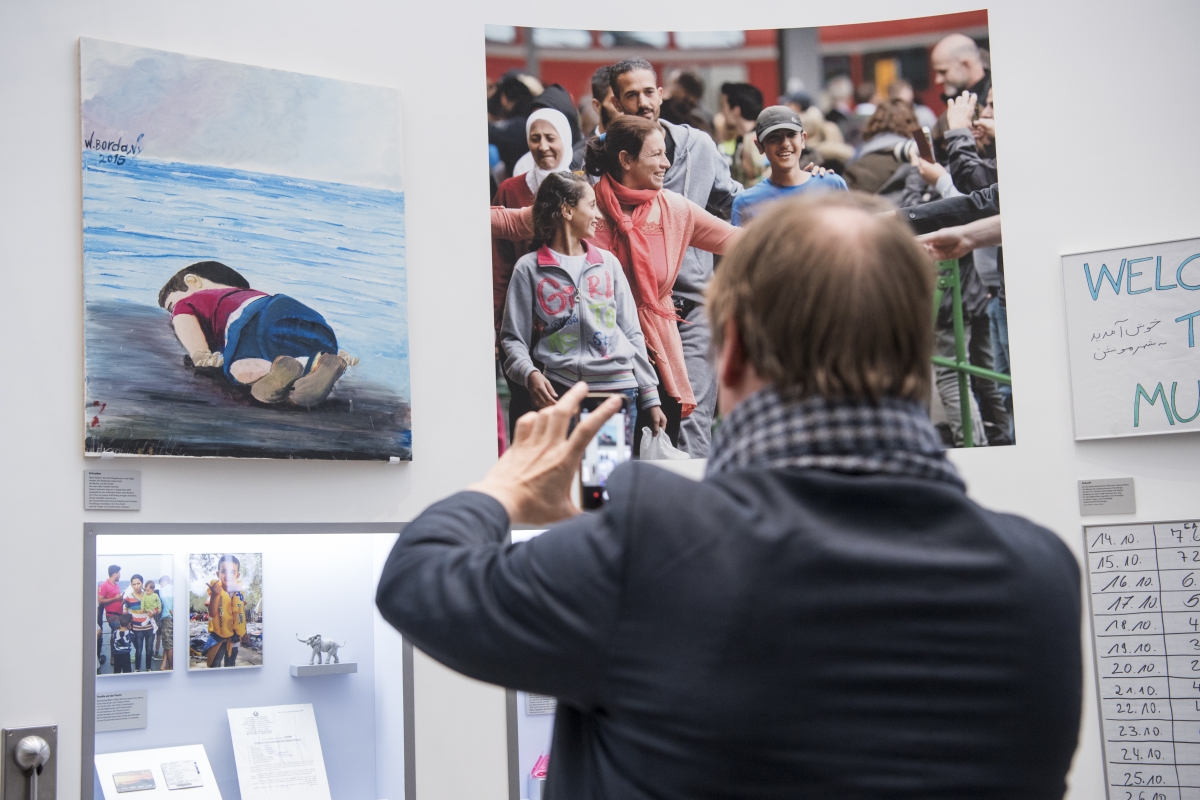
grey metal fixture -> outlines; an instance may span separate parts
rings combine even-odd
[[[3,730],[4,755],[3,760],[0,800],[53,800],[57,794],[55,749],[57,741],[57,726],[45,726],[30,728]]]

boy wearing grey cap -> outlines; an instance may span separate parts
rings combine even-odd
[[[734,199],[731,221],[735,226],[743,226],[761,210],[760,206],[774,200],[806,192],[835,190],[848,191],[847,184],[839,175],[821,170],[810,172],[801,168],[800,155],[804,149],[805,135],[799,115],[789,106],[778,105],[765,108],[758,116],[755,129],[757,147],[767,158],[771,166],[769,178],[738,194]]]

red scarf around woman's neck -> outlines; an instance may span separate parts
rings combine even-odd
[[[638,309],[671,319],[676,317],[673,311],[666,311],[659,302],[659,289],[647,238],[640,229],[652,210],[661,190],[635,190],[627,187],[605,174],[594,188],[598,207],[607,219],[612,230],[612,245],[614,254],[629,273],[631,287]],[[635,206],[632,215],[625,214],[622,205]]]
[[[676,323],[679,318],[670,299],[670,287],[662,287],[668,293],[664,299],[651,259],[650,244],[640,228],[659,199],[660,190],[634,190],[626,187],[605,174],[595,187],[597,203],[612,232],[610,244],[628,279],[637,308],[638,316],[647,349],[654,362],[666,392],[680,403],[682,417],[689,416],[696,405],[684,361],[681,339]],[[621,204],[634,206],[633,214],[625,215]]]

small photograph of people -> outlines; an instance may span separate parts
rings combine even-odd
[[[173,670],[174,598],[173,573],[173,556],[160,554],[98,554],[97,558],[96,587],[96,674],[102,676],[147,672],[166,672]]]
[[[262,553],[204,553],[189,555],[188,665],[190,670],[262,666],[263,661]]]
[[[705,291],[724,253],[771,203],[804,193],[857,191],[883,197],[920,235],[950,228],[934,203],[977,193],[998,212],[997,134],[986,9],[930,17],[834,26],[704,32],[578,30],[485,26],[498,449],[504,453],[520,415],[553,403],[571,384],[584,379],[594,391],[626,393],[636,404],[635,458],[645,434],[664,436],[690,458],[707,458],[716,419],[716,385],[710,363]],[[929,410],[947,448],[1015,444],[1002,247],[992,244],[957,253],[958,290],[944,289],[937,315]],[[947,255],[930,242],[930,254],[939,261]]]

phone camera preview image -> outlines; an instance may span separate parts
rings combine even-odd
[[[581,466],[581,492],[582,508],[589,510],[600,508],[608,499],[606,485],[608,477],[618,465],[631,459],[632,443],[629,439],[628,429],[629,411],[628,405],[606,421],[597,434],[587,446]],[[591,409],[602,403],[605,397],[600,397],[594,402],[587,402],[580,413],[581,420],[589,414]],[[589,396],[588,400],[592,401],[594,396]]]

